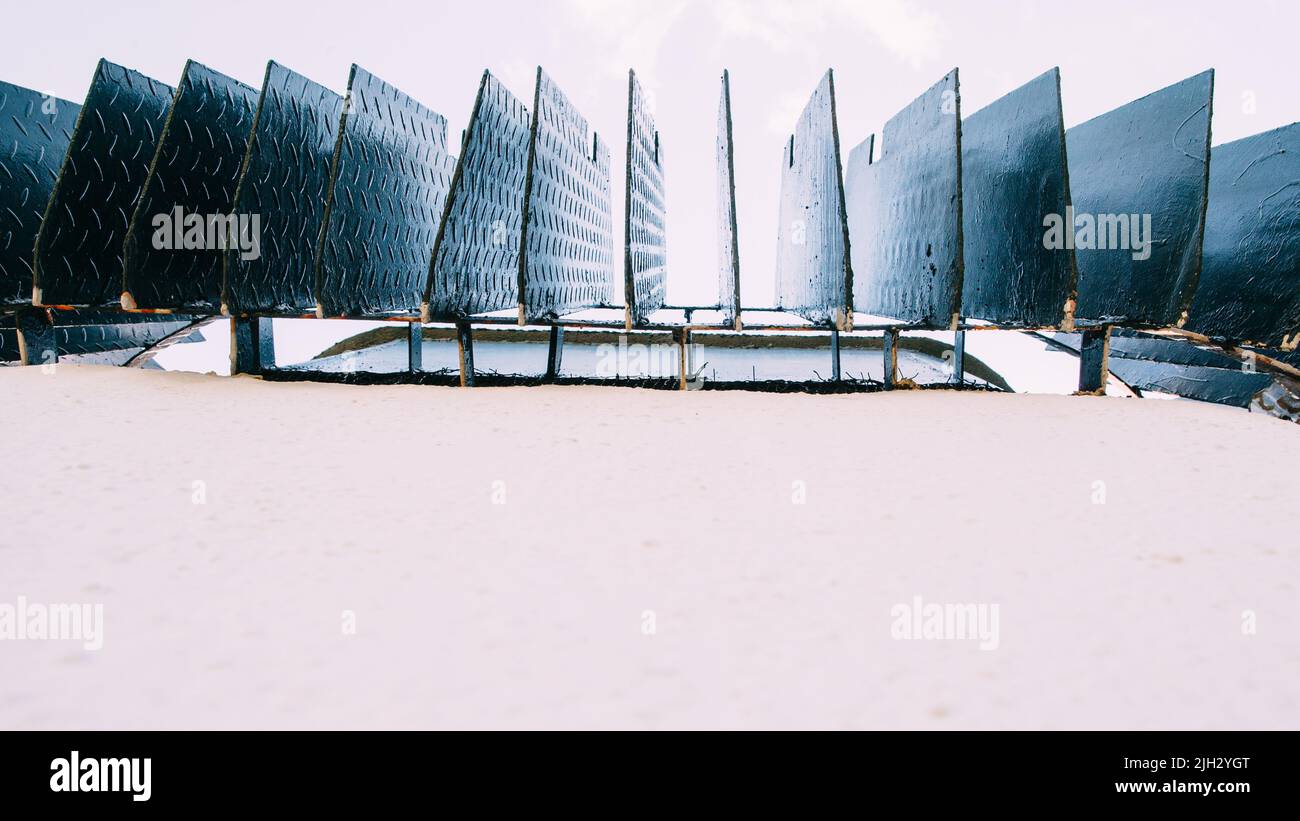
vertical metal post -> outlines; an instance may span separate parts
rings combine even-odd
[[[415,374],[422,372],[422,358],[423,326],[421,322],[417,321],[408,323],[408,373]]]
[[[952,364],[953,373],[951,379],[952,382],[959,385],[964,384],[964,358],[966,338],[966,331],[962,330],[955,333]]]
[[[548,381],[554,381],[560,374],[562,367],[562,363],[564,339],[564,329],[562,325],[555,324],[550,327],[547,367],[545,378]]]
[[[17,339],[19,350],[19,364],[24,365],[52,365],[57,363],[58,353],[52,315],[48,309],[25,309],[17,312],[16,317]]]
[[[838,382],[841,378],[840,332],[838,328],[832,328],[831,335],[832,380]]]
[[[270,317],[255,317],[254,324],[257,342],[257,351],[258,373],[263,373],[268,370],[274,370],[276,366],[276,361],[273,328],[274,319]]]
[[[471,324],[466,321],[456,323],[460,373],[460,387],[474,387],[474,382],[473,342]]]
[[[243,374],[260,375],[261,371],[259,318],[246,316],[231,316],[231,326],[230,371],[232,375]]]
[[[884,334],[883,343],[884,373],[884,386],[886,390],[892,390],[897,380],[897,353],[899,334],[898,329],[887,329]]]
[[[679,390],[687,390],[687,382],[691,366],[689,354],[690,330],[686,328],[673,329],[674,341],[679,345]]]
[[[1084,330],[1081,337],[1080,356],[1079,393],[1103,394],[1108,380],[1108,362],[1111,327],[1106,325],[1098,329]]]

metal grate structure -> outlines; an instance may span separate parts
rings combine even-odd
[[[963,227],[962,316],[988,321],[1003,327],[1072,327],[1077,283],[1077,270],[1073,248],[1045,246],[1044,221],[1053,217],[1063,220],[1071,206],[1058,68],[1054,68],[963,120],[961,132],[961,204]]]
[[[828,71],[812,94],[783,150],[776,268],[777,306],[802,316],[817,325],[851,329],[853,279],[836,110],[833,72]]]
[[[0,81],[0,306],[30,305],[33,283],[33,250],[37,235],[81,109],[81,105]]]
[[[963,258],[960,89],[958,71],[954,69],[890,120],[883,129],[884,156],[874,156],[874,136],[861,143],[850,155],[846,183],[849,221],[853,243],[853,307],[858,312],[893,319],[910,326],[933,329],[955,327],[960,317],[963,282]]]
[[[666,246],[663,160],[659,134],[635,72],[629,70],[626,169],[625,248],[625,295],[628,326],[644,324],[650,315],[662,307],[665,300],[666,274]]]
[[[456,161],[447,151],[446,119],[360,67],[352,66],[318,259],[316,288],[318,316],[380,316],[417,311],[421,304],[435,241]]]
[[[546,321],[587,308],[606,306],[611,304],[614,278],[609,149],[596,133],[589,135],[587,122],[543,70],[538,67],[525,193],[519,276],[520,322]]]
[[[118,306],[121,294],[124,244],[133,212],[143,189],[173,95],[172,88],[132,70],[101,59],[97,67],[46,210],[35,245],[33,304],[52,306]]]
[[[519,254],[531,121],[528,109],[495,77],[484,71],[434,246],[422,311],[425,321],[455,319],[469,315],[516,308],[519,303]]]
[[[255,257],[232,247],[223,254],[223,309],[230,314],[271,314],[298,316],[315,311],[315,262],[344,100],[338,94],[272,61],[267,68],[254,124],[235,197],[234,212],[260,218],[260,249]]]
[[[187,60],[125,240],[122,303],[126,308],[219,310],[222,281],[222,248],[230,239],[228,222],[258,100],[258,90],[193,61]]]
[[[1076,320],[1081,324],[1118,324],[1137,327],[1171,327],[1181,325],[1191,304],[1201,266],[1202,240],[1207,201],[1214,71],[1207,71],[1071,128],[1066,134],[1073,210],[1064,222],[1062,241],[1074,245],[1079,272]]]

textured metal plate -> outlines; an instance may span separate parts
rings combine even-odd
[[[813,93],[783,151],[776,271],[777,305],[802,316],[814,323],[843,326],[851,319],[852,273],[849,255],[849,241],[835,104],[833,72],[828,71]]]
[[[434,247],[433,260],[426,289],[426,314],[432,319],[448,320],[463,316],[515,308],[519,303],[519,253],[531,123],[528,109],[488,72],[484,72]]]
[[[173,95],[172,88],[122,66],[101,59],[95,73],[37,237],[35,249],[34,297],[42,305],[118,306],[122,289],[123,247],[132,214],[143,189]]]
[[[456,161],[447,151],[446,119],[355,64],[351,70],[339,149],[335,162],[317,277],[317,299],[321,316],[374,316],[417,311],[421,303],[437,234]]]
[[[1108,368],[1111,373],[1128,385],[1141,391],[1160,391],[1196,400],[1247,408],[1259,393],[1267,389],[1274,381],[1270,374],[1245,370],[1241,363],[1221,353],[1198,347],[1184,340],[1159,339],[1148,336],[1115,332],[1110,338]],[[1072,333],[1051,334],[1053,339],[1078,352],[1081,335]]]
[[[54,340],[60,355],[92,354],[148,346],[193,323],[194,318],[180,315],[162,315],[94,314],[55,311]],[[13,327],[6,326],[0,329],[0,361],[15,361],[18,357],[17,339]]]
[[[957,68],[889,120],[883,131],[884,156],[873,157],[874,139],[870,138],[854,149],[849,158],[846,184],[849,221],[853,241],[854,305],[856,311],[897,320],[923,328],[950,328],[960,309],[963,284],[960,88]]]
[[[665,199],[662,149],[654,120],[634,71],[629,71],[627,152],[626,159],[625,258],[625,291],[629,319],[634,324],[641,324],[664,304],[666,283]]]
[[[155,248],[155,233],[164,229],[178,230],[175,208],[182,217],[197,215],[204,218],[229,215],[257,104],[257,90],[193,61],[187,61],[126,239],[123,291],[129,294],[134,307],[148,309],[180,308],[219,309],[222,279],[221,247],[188,248]],[[154,224],[159,215],[169,216],[169,222]]]
[[[1271,347],[1293,346],[1300,342],[1300,122],[1213,148],[1211,158],[1209,197],[1204,243],[1203,266],[1186,328],[1199,333]]]
[[[596,133],[589,139],[587,122],[546,74],[538,68],[525,199],[520,273],[521,315],[528,321],[548,319],[587,308],[609,305],[612,298],[614,272],[609,150]]]
[[[1070,202],[1060,91],[1059,69],[1054,68],[968,117],[962,122],[961,143],[962,156],[963,282],[962,315],[1010,327],[1056,327],[1072,321],[1078,276],[1073,249],[1048,249],[1043,242],[1045,216],[1054,214],[1063,219]]]
[[[1075,248],[1079,274],[1076,318],[1079,322],[1124,324],[1134,326],[1173,326],[1179,324],[1190,306],[1200,269],[1207,194],[1213,71],[1207,71],[1074,127],[1066,133],[1075,229],[1067,219],[1064,232],[1080,246],[1089,219],[1096,226],[1088,242],[1097,246],[1104,235],[1107,248]],[[1144,234],[1147,216],[1151,227],[1145,250],[1133,239],[1134,227]]]
[[[39,228],[67,150],[81,106],[77,104],[0,81],[0,305],[30,304],[33,281],[33,250]]]
[[[315,310],[315,257],[320,235],[343,106],[342,96],[272,61],[267,69],[254,126],[235,199],[235,213],[260,216],[260,256],[247,260],[234,248],[223,254],[223,304],[231,314],[254,313],[299,315]]]
[[[735,189],[734,149],[732,125],[729,75],[724,69],[719,104],[715,147],[716,155],[717,221],[718,253],[719,303],[723,313],[725,324],[734,326],[741,315],[740,274]]]

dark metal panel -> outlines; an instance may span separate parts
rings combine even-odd
[[[802,316],[812,322],[848,328],[851,323],[853,276],[850,263],[849,240],[835,104],[833,72],[828,71],[813,93],[785,147],[783,157],[776,271],[778,305]]]
[[[0,305],[30,304],[32,293],[33,250],[39,228],[70,141],[81,106],[77,104],[0,81]]]
[[[716,162],[719,301],[724,317],[725,324],[738,327],[741,315],[740,272],[736,207],[734,153],[729,75],[724,69],[719,105],[715,147]]]
[[[430,319],[444,319],[514,308],[519,304],[519,253],[531,123],[529,110],[490,73],[484,72],[434,246],[433,261],[426,286],[424,315]]]
[[[230,313],[267,313],[296,315],[315,310],[315,261],[344,100],[338,94],[272,61],[267,68],[251,138],[235,198],[236,213],[260,216],[260,256],[247,260],[235,249],[226,251],[223,261],[223,308]]]
[[[595,133],[589,141],[587,123],[551,79],[538,68],[525,198],[520,272],[521,318],[530,321],[550,319],[587,308],[610,304],[614,274],[609,149]]]
[[[1203,266],[1186,328],[1197,333],[1272,347],[1300,344],[1300,122],[1213,148],[1211,156],[1208,209],[1205,229]]]
[[[124,303],[127,307],[147,309],[188,308],[215,310],[220,306],[222,273],[221,248],[204,238],[203,248],[185,248],[175,242],[176,234],[184,229],[183,218],[197,215],[203,218],[229,216],[257,105],[259,91],[191,60],[187,61],[155,152],[140,201],[134,212],[125,244]],[[226,234],[213,232],[223,242]]]
[[[340,145],[334,169],[317,274],[318,315],[325,316],[372,316],[415,311],[420,307],[439,226],[456,161],[447,151],[446,119],[355,64],[350,75]]]
[[[100,59],[36,240],[33,302],[45,305],[106,306],[119,304],[122,289],[123,247],[129,223],[144,185],[173,95],[173,88],[121,66]]]
[[[890,120],[883,130],[884,156],[872,157],[874,142],[870,137],[850,154],[846,183],[849,219],[853,241],[854,310],[897,320],[922,328],[952,328],[960,311],[963,285],[963,254],[960,93],[958,69],[954,69]]]
[[[1064,219],[1070,198],[1058,68],[1054,68],[966,118],[961,128],[963,251],[963,315],[1010,327],[1053,327],[1072,324],[1078,272],[1072,248],[1048,249],[1043,242],[1044,218],[1052,214]]]
[[[61,355],[93,354],[148,346],[194,323],[194,317],[171,314],[159,315],[100,314],[64,311],[55,312],[52,325],[46,312],[37,310],[29,313],[41,317],[40,324],[48,327],[56,350]],[[12,327],[2,327],[0,331],[0,361],[12,361],[19,358],[17,338]]]
[[[1191,399],[1248,408],[1255,396],[1273,383],[1273,377],[1266,373],[1195,366],[1178,365],[1141,359],[1111,358],[1110,370],[1128,385],[1139,390],[1153,390],[1171,393]]]
[[[638,326],[664,304],[666,284],[666,250],[663,157],[659,134],[634,71],[629,70],[625,205],[625,293],[628,321]]]
[[[1113,357],[1159,361],[1167,364],[1227,368],[1241,368],[1241,363],[1221,350],[1202,347],[1187,339],[1153,337],[1149,335],[1116,328],[1112,333],[1110,350]]]
[[[1079,275],[1076,320],[1081,322],[1163,327],[1180,325],[1192,301],[1201,264],[1208,180],[1213,71],[1207,71],[1070,129],[1066,134],[1073,213],[1064,221],[1063,240],[1075,243]],[[1132,238],[1136,227],[1150,244],[1143,250]],[[1107,248],[1083,248],[1085,238],[1094,246],[1104,238]],[[1090,220],[1094,227],[1090,239],[1085,231]],[[1124,244],[1123,233],[1129,233],[1128,247],[1114,248]],[[1148,215],[1151,236],[1145,236]]]

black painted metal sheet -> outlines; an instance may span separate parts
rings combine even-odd
[[[1186,328],[1197,333],[1270,347],[1293,346],[1300,342],[1300,122],[1212,148],[1208,209],[1206,221],[1202,270]]]
[[[340,144],[335,164],[317,277],[318,314],[322,316],[377,316],[414,312],[420,308],[438,230],[456,161],[447,151],[446,119],[358,66],[352,66]]]
[[[144,309],[190,308],[216,311],[220,307],[222,276],[222,244],[228,240],[228,222],[258,100],[258,90],[193,61],[187,62],[164,126],[139,203],[134,212],[125,244],[124,305]],[[186,231],[186,219],[193,225],[202,222],[201,230]]]
[[[33,250],[39,228],[70,142],[81,105],[0,81],[0,305],[22,305],[30,303],[33,283]]]
[[[897,320],[916,327],[945,328],[953,326],[962,305],[963,270],[960,91],[958,69],[954,69],[890,120],[883,130],[884,156],[873,157],[874,140],[870,138],[852,151],[849,160],[846,183],[849,220],[853,245],[854,307],[856,311]]]
[[[614,272],[609,148],[595,133],[589,138],[587,122],[545,72],[538,68],[525,199],[520,273],[521,317],[528,321],[549,319],[584,309],[608,305],[612,298]]]
[[[719,303],[722,310],[725,324],[737,327],[741,313],[740,272],[736,207],[734,151],[729,74],[724,69],[720,94],[715,147],[716,157],[717,220]]]
[[[1200,346],[1187,339],[1157,337],[1124,329],[1114,329],[1111,334],[1110,351],[1112,357],[1158,361],[1173,365],[1199,366],[1215,368],[1240,369],[1242,364],[1220,349]]]
[[[1180,325],[1190,307],[1201,266],[1203,233],[1207,200],[1213,71],[1207,71],[1069,129],[1066,134],[1073,213],[1062,224],[1061,241],[1074,242],[1079,272],[1077,322],[1159,327]]]
[[[425,294],[424,315],[430,320],[451,320],[465,316],[518,307],[520,243],[531,124],[529,110],[496,78],[484,71],[435,243]]]
[[[828,71],[813,93],[783,151],[776,273],[778,305],[815,323],[846,328],[851,324],[853,275],[850,261],[849,240],[835,103],[833,72]]]
[[[103,314],[57,311],[52,332],[59,355],[93,354],[148,346],[193,323],[194,317],[173,314],[156,315]],[[0,328],[0,361],[15,361],[18,357],[17,339],[13,327],[8,324]]]
[[[625,290],[628,320],[635,325],[641,325],[664,304],[666,284],[666,250],[663,157],[658,130],[634,71],[629,71],[627,151],[626,155],[625,262]]]
[[[315,258],[322,225],[343,105],[342,96],[272,61],[265,75],[254,126],[235,199],[235,213],[260,217],[260,254],[253,259],[235,249],[228,249],[223,258],[223,308],[232,315],[254,313],[296,315],[315,311]]]
[[[1046,248],[1043,242],[1044,219],[1053,214],[1063,219],[1070,201],[1060,90],[1059,69],[1054,68],[964,119],[961,134],[961,200],[963,227],[963,315],[1008,327],[1068,327],[1073,321],[1077,276],[1074,252],[1068,248]]]
[[[36,239],[33,301],[42,305],[117,306],[121,295],[124,244],[130,221],[143,188],[173,96],[172,88],[132,70],[101,59],[95,73]]]
[[[1199,347],[1185,341],[1115,333],[1111,335],[1108,362],[1108,370],[1126,384],[1141,391],[1161,391],[1197,400],[1248,408],[1256,396],[1273,384],[1273,375],[1251,370],[1229,356]],[[1080,333],[1055,333],[1050,337],[1078,353],[1080,342]]]

